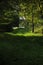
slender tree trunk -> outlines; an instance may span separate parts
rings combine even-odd
[[[34,31],[34,17],[33,8],[33,4],[32,6],[32,34]]]
[[[32,16],[32,32],[34,32],[34,21],[33,23],[34,20]]]

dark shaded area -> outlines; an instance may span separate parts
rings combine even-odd
[[[12,32],[13,34],[22,33],[20,34],[25,34],[25,33],[30,31],[25,28],[18,28],[16,30],[15,28]]]
[[[0,32],[8,32],[12,31],[12,26],[9,24],[0,24]]]
[[[0,65],[43,65],[43,37],[31,37],[17,36],[13,36],[6,34],[3,33],[3,36],[0,36]]]
[[[19,17],[17,15],[15,16],[13,21],[9,23],[0,23],[0,32],[11,32],[13,29],[13,27],[19,27]]]
[[[11,25],[14,27],[19,27],[19,16],[18,15],[14,15],[13,19],[14,18],[15,19],[11,22],[10,26]]]

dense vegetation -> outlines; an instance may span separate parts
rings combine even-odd
[[[16,21],[16,18],[18,14],[18,17],[23,17],[24,15],[25,19],[25,24],[24,22],[20,23],[26,27],[24,28],[28,28],[28,29],[31,28],[30,29],[33,33],[35,28],[36,30],[38,28],[39,30],[40,26],[42,31],[43,25],[43,1],[41,0],[36,1],[38,0],[20,0],[22,1],[18,0],[1,0],[0,3],[0,23],[3,23],[8,22],[6,23]],[[29,27],[29,26],[30,26],[30,27]]]
[[[0,65],[43,65],[43,0],[0,0]],[[19,28],[18,26],[19,23]]]

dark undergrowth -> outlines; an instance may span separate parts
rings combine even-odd
[[[0,65],[43,65],[43,37],[41,36],[42,37],[35,36],[37,37],[33,36],[29,37],[31,36],[27,37],[21,36],[13,36],[6,34],[2,34],[4,35],[0,35]]]

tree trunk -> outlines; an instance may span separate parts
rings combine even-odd
[[[32,33],[34,33],[34,23],[32,21]]]
[[[32,6],[32,34],[34,31],[34,17],[33,8],[33,4]]]

